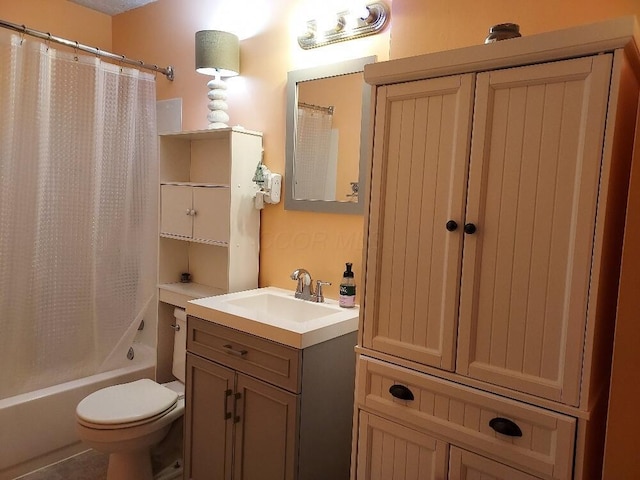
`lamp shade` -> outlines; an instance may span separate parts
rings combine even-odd
[[[231,33],[217,30],[205,30],[196,32],[195,37],[195,51],[196,71],[205,75],[227,77],[234,76],[239,74],[239,40],[237,36]]]

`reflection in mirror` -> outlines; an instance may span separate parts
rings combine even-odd
[[[368,57],[336,64],[291,72],[288,77],[287,156],[285,182],[285,209],[338,213],[362,213],[364,200],[358,196],[359,190],[361,197],[364,183],[367,146],[366,142],[370,96],[370,88],[364,81],[363,72],[364,64],[375,62],[375,57]]]

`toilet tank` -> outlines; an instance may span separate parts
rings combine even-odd
[[[173,359],[172,374],[184,384],[186,376],[186,341],[187,337],[186,314],[185,310],[180,308],[175,308],[174,312],[175,324],[180,328],[175,328],[174,338]]]

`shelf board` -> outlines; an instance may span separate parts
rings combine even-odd
[[[183,241],[187,242],[198,243],[215,246],[224,247],[229,247],[229,242],[211,240],[199,239],[166,233],[160,233],[160,237]]]
[[[208,183],[190,182],[168,181],[163,181],[159,184],[164,185],[181,186],[190,187],[194,187],[217,188],[230,188],[230,185],[226,184],[216,184]]]
[[[158,285],[160,301],[183,308],[185,308],[188,301],[196,299],[220,295],[227,292],[222,289],[193,282],[185,283],[177,282]]]
[[[184,132],[163,134],[159,135],[162,138],[170,138],[190,140],[194,140],[210,138],[220,138],[227,137],[230,132],[234,132],[263,137],[261,132],[247,130],[241,127],[234,126],[236,127],[230,127],[217,129],[213,129],[194,131],[188,131]]]

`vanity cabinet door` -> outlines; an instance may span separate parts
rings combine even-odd
[[[297,468],[298,396],[187,352],[187,384],[185,422],[185,478],[192,480],[295,480]]]
[[[297,463],[297,444],[298,396],[245,375],[237,374],[236,401],[233,480],[292,480],[296,479]]]
[[[474,73],[385,86],[378,88],[373,153],[371,197],[369,212],[363,346],[371,349],[447,370],[454,370],[459,289],[470,128],[472,110]]]
[[[185,478],[193,480],[231,480],[232,467],[233,401],[232,394],[236,375],[234,371],[187,352],[186,366],[187,370],[186,386],[185,433]]]
[[[361,410],[359,414],[359,425],[355,480],[441,480],[447,478],[447,462],[449,445],[445,442],[377,416]]]
[[[469,189],[465,222],[476,226],[475,233],[465,235],[461,290],[457,372],[494,384],[572,405],[578,405],[603,142],[612,55],[599,56],[500,70],[478,74],[469,175]]]

